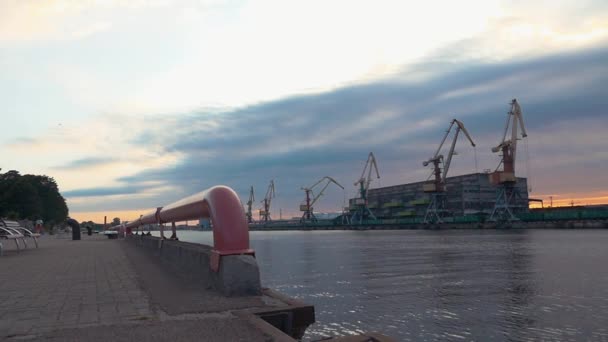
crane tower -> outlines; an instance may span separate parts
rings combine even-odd
[[[423,162],[423,166],[433,165],[433,170],[431,176],[435,178],[430,182],[423,184],[423,192],[430,193],[431,199],[424,218],[424,223],[443,223],[442,217],[446,212],[446,200],[445,196],[446,188],[446,180],[453,156],[455,155],[455,148],[459,134],[462,131],[474,148],[476,146],[467,130],[461,121],[453,119],[433,157],[428,160]],[[452,129],[455,125],[456,127],[452,143],[446,159],[444,161],[444,156],[440,153],[443,146]]]
[[[271,221],[270,212],[272,198],[276,197],[275,196],[275,191],[274,182],[275,181],[271,180],[267,190],[267,192],[264,198],[261,202],[262,204],[263,202],[263,208],[259,210],[259,214],[260,220],[266,222]]]
[[[252,206],[255,200],[254,193],[254,189],[252,185],[250,188],[249,200],[248,198],[247,205],[247,210],[246,215],[248,223],[253,223],[253,217],[252,210]]]
[[[496,147],[492,148],[492,153],[502,152],[501,160],[495,172],[489,174],[491,184],[498,185],[497,195],[494,208],[490,217],[490,221],[498,221],[502,222],[518,220],[512,210],[517,208],[516,199],[522,198],[521,194],[516,186],[515,166],[517,146],[517,140],[520,140],[517,127],[521,128],[521,138],[527,138],[527,133],[524,124],[521,108],[516,99],[511,100],[511,107],[508,113],[502,140]],[[507,139],[507,134],[511,127],[511,134],[510,139]],[[502,171],[499,170],[502,164]]]
[[[363,220],[369,217],[376,221],[376,218],[369,208],[368,205],[368,200],[367,196],[369,187],[372,180],[372,168],[374,168],[378,179],[380,178],[374,153],[370,152],[361,176],[358,181],[354,183],[355,186],[359,185],[359,197],[355,198],[354,201],[355,210],[351,218],[352,223],[358,222],[359,224],[363,223]]]

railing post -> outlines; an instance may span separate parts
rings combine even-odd
[[[170,238],[172,240],[179,240],[176,235],[176,227],[175,222],[172,222],[172,234]]]
[[[157,224],[159,225],[160,231],[160,236],[161,240],[163,240],[165,239],[164,232],[164,224],[161,222],[160,217],[160,212],[162,208],[163,207],[157,207],[155,215],[156,223]]]

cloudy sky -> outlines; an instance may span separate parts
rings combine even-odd
[[[496,168],[500,158],[489,150],[500,142],[511,98],[519,99],[529,135],[519,146],[517,174],[530,179],[531,197],[555,200],[554,204],[608,203],[608,1],[292,1],[280,0],[240,1],[218,0],[196,1],[56,1],[0,0],[0,113],[3,127],[0,137],[0,168],[53,176],[67,200],[72,217],[102,221],[104,216],[131,219],[152,208],[221,183],[233,187],[245,203],[251,184],[261,200],[271,179],[275,180],[277,193],[272,214],[295,215],[303,194],[300,189],[327,175],[335,178],[347,189],[329,188],[317,207],[320,211],[334,211],[355,194],[354,180],[358,179],[370,150],[376,155],[381,176],[372,187],[426,180],[430,172],[420,163],[432,155],[452,117],[463,121],[477,144],[476,151],[461,140],[450,174],[454,175]]]

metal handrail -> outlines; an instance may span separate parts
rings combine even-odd
[[[243,207],[239,198],[235,191],[228,187],[219,185],[208,189],[165,206],[142,216],[138,219],[124,224],[124,228],[134,229],[146,224],[160,224],[208,218],[212,221],[214,244],[211,256],[211,267],[213,271],[218,272],[221,256],[246,254],[255,256],[255,251],[249,247],[249,229]],[[119,230],[120,226],[116,226],[111,228]]]

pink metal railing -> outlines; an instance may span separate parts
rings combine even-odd
[[[213,271],[218,272],[221,256],[244,254],[255,255],[254,250],[249,247],[249,231],[244,210],[238,196],[231,188],[224,186],[216,186],[163,207],[159,207],[156,211],[144,215],[139,218],[124,225],[125,229],[135,229],[146,224],[160,224],[162,230],[162,225],[169,222],[173,223],[188,220],[197,220],[201,218],[208,218],[212,221],[214,242],[211,258],[211,267]]]

